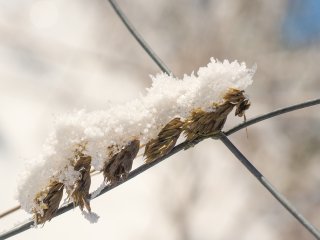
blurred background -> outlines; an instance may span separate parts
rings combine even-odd
[[[106,0],[0,0],[0,208],[0,212],[17,205],[15,194],[18,180],[28,161],[38,155],[57,115],[77,109],[85,108],[91,110],[106,109],[113,103],[125,103],[145,93],[145,88],[150,86],[149,74],[157,74],[159,70],[127,31]],[[98,223],[90,224],[81,214],[80,210],[76,209],[54,219],[40,229],[31,229],[11,239],[62,239],[68,236],[80,240],[92,237],[112,239],[166,239],[170,240],[213,239],[275,240],[280,239],[313,239],[299,223],[263,188],[219,141],[206,140],[190,150],[178,154],[132,180],[91,202],[92,208],[100,217]],[[314,0],[255,1],[247,0],[178,0],[174,1],[118,0],[120,5],[146,40],[175,74],[180,77],[208,64],[210,58],[245,61],[249,67],[256,63],[258,67],[253,84],[247,91],[253,104],[247,113],[248,118],[285,106],[316,98],[320,96],[320,1]],[[244,130],[229,137],[235,144],[296,207],[315,225],[320,227],[320,108],[316,106],[271,119],[248,128],[248,138]],[[29,217],[22,210],[0,220],[0,232]],[[243,121],[229,116],[226,129]],[[102,181],[102,177],[95,177],[93,188]],[[141,164],[143,159],[137,159],[136,165]]]

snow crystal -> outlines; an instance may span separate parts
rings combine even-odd
[[[80,177],[70,166],[76,151],[80,148],[85,148],[82,152],[92,157],[92,165],[97,171],[101,170],[110,153],[118,151],[131,140],[138,139],[142,145],[155,138],[161,129],[171,120],[176,117],[187,118],[193,109],[200,108],[206,111],[212,111],[212,103],[222,102],[223,95],[231,88],[243,90],[252,83],[252,77],[256,68],[249,69],[242,63],[225,61],[220,62],[212,58],[210,62],[206,67],[200,68],[196,74],[186,75],[181,79],[162,73],[152,77],[152,86],[148,88],[146,96],[142,96],[137,99],[126,104],[112,107],[107,110],[90,112],[83,110],[63,115],[56,119],[54,130],[45,143],[44,150],[40,158],[27,173],[19,187],[18,198],[23,209],[29,212],[36,207],[34,201],[36,194],[46,187],[50,181],[55,180],[63,183],[67,189]]]

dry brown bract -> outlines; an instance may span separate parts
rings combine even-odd
[[[138,140],[135,140],[131,141],[125,146],[119,152],[112,156],[110,160],[106,162],[106,163],[103,169],[104,178],[109,182],[112,184],[113,183],[126,178],[132,167],[132,165],[133,161],[137,154],[139,150],[140,145],[140,141]]]
[[[146,144],[144,155],[146,158],[146,163],[149,163],[157,159],[162,157],[172,150],[172,149],[175,145],[182,131],[183,122],[178,118],[174,118],[174,119],[169,122],[169,123],[165,125],[159,133],[157,138],[150,141]]]
[[[245,96],[244,92],[236,89],[229,89],[229,91],[225,94],[221,103],[213,104],[213,111],[207,112],[201,109],[195,109],[191,114],[184,122],[179,118],[175,118],[163,127],[156,138],[149,141],[146,145],[144,154],[147,164],[166,155],[173,149],[182,131],[184,132],[188,141],[193,141],[203,137],[215,136],[221,131],[226,121],[228,115],[236,106],[235,115],[240,117],[245,116],[245,112],[250,106],[249,99]],[[116,154],[111,153],[111,158],[104,164],[103,172],[105,180],[111,184],[126,178],[131,170],[133,161],[137,155],[140,147],[140,141],[136,139],[131,141],[119,151],[112,145],[109,150],[115,149]],[[91,167],[91,157],[83,154],[84,146],[80,145],[75,152],[75,157],[72,162],[75,171],[80,172],[80,177],[76,181],[72,188],[67,190],[69,196],[74,202],[74,206],[79,206],[82,211],[84,207],[90,212],[91,211],[89,199],[89,190],[91,183],[90,169]],[[35,222],[39,224],[51,219],[55,214],[62,198],[64,185],[56,181],[52,181],[47,188],[36,195],[35,200],[37,208],[33,209],[35,216]]]
[[[52,219],[56,213],[63,195],[63,191],[64,185],[61,183],[54,181],[49,184],[49,185],[46,189],[37,194],[35,200],[40,207],[41,211],[34,209],[34,219],[36,224],[41,224]]]
[[[79,172],[80,173],[80,177],[75,183],[71,192],[68,193],[70,198],[71,197],[73,201],[75,206],[79,206],[82,211],[84,207],[90,212],[91,210],[89,199],[89,191],[91,183],[90,169],[91,167],[91,158],[90,156],[86,156],[81,153],[78,153],[76,159],[77,157],[77,159],[74,165],[74,170]]]
[[[235,115],[240,117],[244,116],[245,111],[250,107],[250,103],[248,99],[244,94],[244,92],[236,89],[231,89],[224,95],[222,104],[214,104],[214,111],[210,112],[206,112],[200,109],[194,110],[191,115],[186,121],[183,128],[185,134],[188,141],[192,141],[200,137],[213,136],[219,133],[223,127],[226,121],[228,115],[235,106],[236,108]]]

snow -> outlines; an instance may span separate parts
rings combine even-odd
[[[118,151],[130,141],[139,138],[141,146],[157,136],[162,127],[175,117],[187,118],[193,109],[200,108],[206,111],[213,111],[212,104],[221,102],[224,94],[231,88],[242,90],[246,89],[252,82],[252,78],[256,67],[250,69],[243,63],[225,61],[221,62],[211,58],[210,63],[205,67],[200,68],[196,74],[186,75],[181,79],[162,73],[152,77],[152,86],[147,91],[146,95],[122,105],[115,105],[105,110],[90,112],[81,110],[66,114],[57,118],[55,122],[55,127],[45,143],[41,154],[37,160],[33,159],[25,173],[18,190],[18,199],[23,209],[31,213],[33,209],[39,208],[34,201],[36,194],[43,190],[53,180],[64,183],[66,189],[70,188],[79,177],[79,173],[73,170],[72,163],[77,150],[92,157],[91,165],[98,171],[102,169],[104,164],[110,156]]]
[[[86,219],[92,224],[95,223],[97,223],[99,218],[100,218],[99,215],[95,214],[97,213],[91,212],[89,213],[85,211],[82,211],[82,214],[85,218]]]

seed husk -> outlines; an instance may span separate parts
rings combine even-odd
[[[90,156],[86,156],[81,153],[78,153],[77,159],[74,165],[74,170],[79,172],[80,173],[80,177],[75,183],[71,191],[69,191],[69,197],[71,197],[73,201],[75,206],[79,206],[82,211],[83,211],[84,207],[88,210],[87,211],[91,212],[90,202],[89,197],[89,191],[91,183],[90,169],[91,167],[91,158]]]
[[[172,149],[175,145],[182,131],[183,122],[178,118],[174,118],[174,119],[169,122],[169,123],[165,125],[159,133],[157,138],[155,139],[150,140],[146,145],[144,155],[146,158],[146,163],[149,163],[161,157],[162,157],[172,150]]]
[[[222,129],[226,121],[228,114],[236,107],[235,115],[240,117],[244,116],[246,110],[250,107],[250,103],[248,98],[244,95],[244,91],[238,90],[231,87],[228,92],[224,95],[222,103],[213,105],[214,109],[210,112],[207,112],[201,109],[197,109],[192,112],[190,117],[186,120],[183,127],[184,133],[188,141],[193,141],[200,137],[213,136],[219,133]]]
[[[136,156],[137,156],[140,146],[140,141],[138,140],[132,140],[117,153],[111,157],[111,159],[105,163],[103,170],[104,177],[106,181],[110,182],[111,184],[126,178],[132,168],[133,161]]]
[[[41,212],[39,211],[34,210],[34,220],[36,224],[42,224],[46,222],[46,221],[50,221],[55,215],[58,209],[61,199],[62,199],[64,186],[63,184],[56,181],[54,181],[49,184],[46,189],[37,194],[35,200],[42,210]]]

